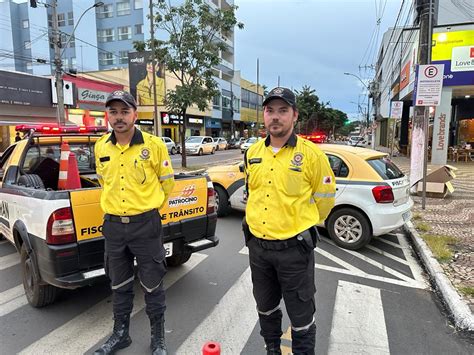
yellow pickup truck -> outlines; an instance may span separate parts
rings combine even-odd
[[[20,254],[24,289],[31,306],[40,307],[53,303],[60,288],[72,289],[91,284],[105,276],[103,261],[104,239],[101,232],[103,216],[99,201],[101,192],[94,166],[94,143],[101,135],[96,128],[75,130],[74,128],[62,129],[57,126],[55,130],[38,128],[30,131],[27,137],[6,149],[0,160],[0,234],[13,244]],[[194,252],[215,246],[219,243],[215,233],[217,219],[215,205],[215,195],[212,183],[207,176],[192,174],[175,174],[176,184],[165,206],[160,210],[168,266],[175,266],[185,263]],[[81,182],[81,188],[73,190],[58,190],[60,147],[63,141],[67,142],[77,159]],[[30,127],[22,126],[17,128],[24,131]]]

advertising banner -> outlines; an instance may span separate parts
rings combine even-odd
[[[52,98],[51,79],[24,74],[5,71],[0,71],[0,104],[19,105],[25,106],[48,107],[52,107]]]
[[[156,63],[155,66],[156,71],[153,74],[153,67],[151,51],[147,51],[145,52],[134,52],[128,54],[129,68],[129,80],[131,93],[135,98],[138,104],[142,106],[147,106],[154,105],[153,76],[155,74],[156,89],[157,105],[164,105],[165,90],[164,67],[163,63]]]
[[[433,130],[432,149],[431,163],[437,165],[444,165],[447,161],[447,154],[450,122],[452,106],[451,104],[452,94],[452,88],[448,87],[443,89],[441,100],[441,105],[436,108]]]
[[[391,110],[390,117],[396,119],[400,119],[402,118],[403,108],[403,101],[394,101],[392,102],[391,103]]]

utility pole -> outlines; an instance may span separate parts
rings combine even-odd
[[[234,115],[234,99],[233,88],[233,84],[231,80],[230,84],[231,100],[230,105],[231,115],[231,138],[234,138],[234,119],[233,121]]]
[[[154,107],[153,112],[154,132],[155,136],[161,136],[161,123],[158,119],[157,110],[157,104],[156,81],[156,69],[155,50],[154,27],[153,3],[153,0],[149,0],[149,7],[150,15],[149,13],[150,21],[150,29],[151,47],[152,55],[151,57],[153,65],[153,99]]]
[[[433,23],[432,24],[433,4],[433,0],[418,0],[418,8],[420,28],[419,45],[419,54],[418,61],[419,65],[431,64],[431,54]],[[419,106],[415,106],[414,111],[414,118],[413,127],[422,124],[424,133],[424,142],[422,182],[422,209],[425,210],[426,200],[426,181],[428,157],[429,129],[429,107]],[[412,145],[416,144],[412,139]]]
[[[52,12],[52,30],[54,49],[55,78],[56,84],[57,108],[57,117],[58,125],[61,126],[65,125],[64,91],[63,89],[62,70],[61,47],[61,36],[59,31],[57,11],[57,0],[52,0],[51,4]]]
[[[256,132],[257,132],[256,136],[258,137],[259,133],[259,93],[259,58],[257,58],[256,67],[257,88],[257,94],[256,113]]]

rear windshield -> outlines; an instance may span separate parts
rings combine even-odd
[[[378,173],[383,180],[389,180],[402,178],[404,175],[402,171],[387,157],[382,157],[384,158],[372,159],[367,161],[370,166]]]

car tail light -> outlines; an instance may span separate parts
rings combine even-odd
[[[211,214],[215,212],[216,208],[216,202],[215,191],[213,187],[213,185],[209,178],[208,176],[207,187],[207,214]]]
[[[372,189],[372,191],[374,198],[377,203],[391,203],[394,201],[394,197],[392,189],[390,186],[377,186]]]
[[[47,223],[46,240],[47,244],[64,244],[77,242],[74,225],[72,217],[72,213],[71,208],[67,207],[56,210],[52,213],[49,218]]]

